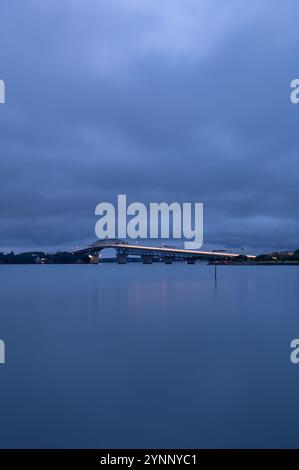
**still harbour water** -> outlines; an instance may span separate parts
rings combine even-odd
[[[5,341],[7,363],[0,366],[0,447],[111,448],[299,447],[299,366],[290,362],[290,340],[299,337],[299,266],[218,266],[215,280],[215,266],[178,264],[170,265],[89,265],[0,266],[0,338]]]

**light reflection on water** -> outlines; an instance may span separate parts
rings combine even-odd
[[[299,269],[295,267],[240,267],[218,266],[216,276],[214,266],[173,264],[169,266],[132,264],[124,266],[106,264],[101,266],[0,266],[0,337],[6,342],[7,364],[0,367],[0,414],[1,418],[0,447],[221,447],[298,447],[297,417],[299,409],[297,394],[299,383],[299,368],[290,363],[290,340],[299,336]]]

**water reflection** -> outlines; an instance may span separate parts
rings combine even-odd
[[[0,369],[0,412],[3,425],[0,429],[0,446],[7,447],[204,447],[296,446],[298,441],[295,417],[299,410],[296,390],[299,385],[299,372],[289,361],[289,343],[299,332],[298,306],[299,302],[298,271],[292,267],[243,267],[188,265],[179,264],[170,266],[159,265],[145,266],[140,265],[70,266],[0,266],[0,338],[4,338],[7,349],[7,365]]]

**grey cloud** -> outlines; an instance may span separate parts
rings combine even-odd
[[[127,193],[130,200],[200,201],[205,203],[205,243],[220,245],[249,246],[253,249],[299,247],[297,213],[298,201],[298,137],[299,107],[291,105],[289,99],[289,84],[298,74],[295,46],[298,38],[296,19],[297,3],[293,0],[283,4],[275,0],[270,11],[269,2],[256,0],[249,4],[236,0],[228,2],[195,0],[154,2],[148,0],[88,1],[70,1],[4,0],[1,4],[0,54],[0,77],[6,81],[7,103],[0,107],[0,247],[63,247],[93,239],[95,218],[93,212],[97,202],[111,200],[119,193]]]

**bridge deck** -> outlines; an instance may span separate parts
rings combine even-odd
[[[111,248],[128,254],[135,255],[149,254],[154,255],[171,255],[183,257],[197,257],[232,258],[240,256],[239,253],[218,252],[212,251],[188,250],[184,249],[167,247],[162,247],[148,246],[128,244],[116,243],[106,243],[105,241],[101,244],[100,240],[99,242],[88,247],[80,250],[73,251],[72,254],[79,253],[87,253],[98,252],[104,249]],[[246,256],[250,259],[255,259],[255,255],[250,255],[240,254],[242,256]]]

